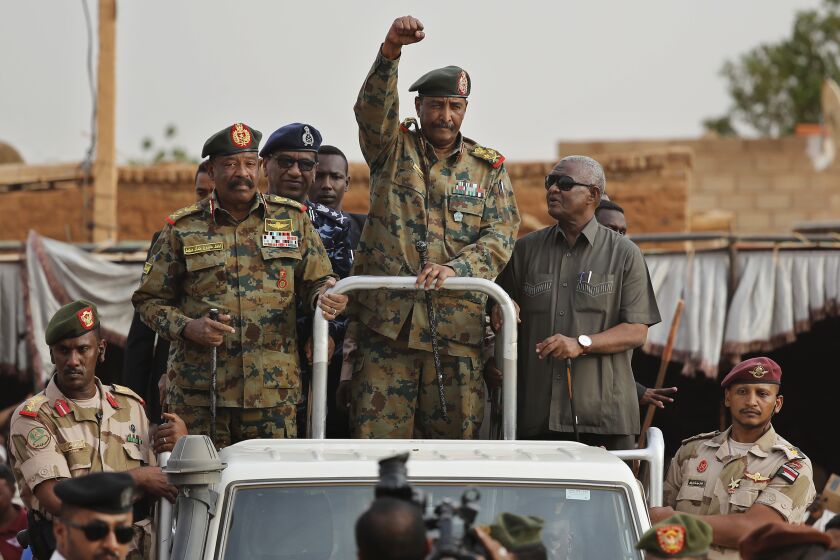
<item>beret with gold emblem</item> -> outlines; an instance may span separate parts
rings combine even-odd
[[[636,545],[637,549],[646,551],[650,555],[660,558],[683,558],[700,557],[705,558],[712,540],[712,527],[704,521],[691,515],[679,513],[661,521],[654,525],[643,534]]]
[[[46,345],[51,346],[62,340],[81,336],[99,327],[100,323],[98,311],[96,305],[86,300],[76,300],[62,307],[53,315],[46,328],[45,335]]]
[[[781,385],[781,367],[774,361],[766,357],[756,357],[741,362],[734,367],[725,377],[721,383],[721,388],[726,388],[733,384],[755,384],[764,383]]]
[[[467,98],[471,90],[471,80],[468,73],[458,66],[449,66],[433,70],[423,75],[410,86],[409,91],[417,91],[419,96],[440,97],[458,97]]]
[[[131,511],[133,504],[133,494],[135,486],[132,476],[125,472],[99,472],[79,477],[66,479],[55,485],[54,490],[56,495],[66,504],[79,508],[109,514],[119,514]]]
[[[246,124],[242,123],[234,123],[234,124],[216,133],[207,140],[204,145],[201,157],[223,156],[246,152],[258,152],[260,141],[262,137],[262,133]]]

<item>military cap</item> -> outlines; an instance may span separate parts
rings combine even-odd
[[[803,553],[812,549],[816,552],[825,552],[832,544],[831,537],[825,533],[811,527],[803,525],[794,525],[782,522],[771,522],[757,528],[746,535],[739,543],[739,551],[743,560],[759,560],[765,558],[781,559],[786,558],[802,558],[806,557]],[[791,553],[788,557],[785,553]]]
[[[654,525],[643,534],[635,547],[640,550],[644,550],[648,553],[667,558],[681,558],[705,555],[712,541],[712,527],[704,521],[691,515],[680,513],[672,516]]]
[[[261,132],[243,123],[234,123],[234,124],[214,134],[205,142],[201,157],[230,155],[233,154],[247,152],[257,152],[262,135]]]
[[[132,476],[125,472],[98,472],[81,477],[66,479],[55,485],[54,490],[56,495],[66,504],[80,508],[108,514],[118,514],[132,511],[134,489],[135,485]]]
[[[494,524],[490,526],[489,531],[491,537],[500,543],[511,552],[522,552],[545,548],[541,540],[541,533],[544,523],[542,518],[535,516],[526,516],[505,512],[498,515]]]
[[[441,97],[458,97],[467,98],[471,90],[471,80],[468,73],[460,67],[454,66],[448,66],[440,69],[433,70],[423,75],[410,86],[409,91],[417,91],[420,96]]]
[[[264,157],[278,151],[305,151],[318,152],[322,142],[322,136],[318,130],[313,126],[302,123],[291,123],[280,128],[273,132],[260,152],[259,156]]]
[[[780,366],[774,361],[766,357],[756,357],[741,362],[734,367],[725,377],[721,383],[721,388],[726,388],[733,384],[752,384],[767,383],[780,385],[782,372]]]
[[[62,307],[53,315],[46,328],[45,335],[46,345],[51,346],[62,340],[81,336],[99,327],[100,323],[98,311],[95,304],[85,300],[76,300]]]

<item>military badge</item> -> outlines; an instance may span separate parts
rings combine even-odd
[[[144,265],[143,270],[143,274],[146,275],[150,272],[152,268],[152,264],[150,262],[146,262]]]
[[[248,147],[252,142],[252,135],[246,126],[242,123],[236,123],[231,128],[231,140],[233,144],[240,148]]]
[[[741,479],[736,479],[732,477],[729,484],[728,483],[728,488],[727,492],[730,494],[734,494],[736,490],[740,487]]]
[[[59,417],[63,417],[70,413],[70,408],[67,402],[61,399],[59,399],[54,402],[54,408]]]
[[[142,445],[142,438],[141,438],[135,434],[129,434],[126,438],[126,442],[130,443],[134,443],[138,445]]]
[[[51,435],[44,427],[35,427],[30,430],[26,438],[28,446],[36,450],[45,448],[51,442]]]
[[[121,407],[120,406],[118,402],[114,396],[110,393],[105,391],[105,395],[106,399],[111,407],[115,409],[119,409]]]
[[[184,246],[183,251],[184,255],[190,255],[213,251],[220,250],[224,248],[224,242],[215,242],[213,243],[209,243],[201,244],[190,246]]]
[[[95,322],[93,311],[91,307],[87,307],[77,312],[77,317],[80,323],[84,329],[89,330],[93,329]]]
[[[664,553],[672,555],[677,554],[683,551],[685,546],[685,540],[686,536],[685,529],[682,525],[664,525],[656,529],[656,535],[659,546]]]
[[[280,289],[284,289],[288,287],[287,278],[287,273],[285,269],[280,271],[280,277],[277,283],[277,285]]]
[[[758,379],[762,378],[768,371],[760,364],[757,365],[748,371],[754,377]]]
[[[744,476],[749,479],[756,483],[768,482],[771,478],[763,476],[760,472],[753,473],[745,472]]]
[[[459,211],[456,211],[453,216],[453,220],[457,223],[461,223],[463,220],[463,213]]]
[[[262,237],[262,243],[263,247],[298,248],[299,238],[288,231],[267,231]]]
[[[477,198],[483,198],[484,192],[482,188],[477,184],[464,180],[459,180],[453,189],[453,194]]]
[[[274,219],[266,218],[265,220],[264,229],[266,232],[271,231],[292,231],[292,219]]]
[[[708,462],[706,459],[702,459],[699,463],[696,468],[697,472],[702,473],[706,471],[708,467]]]
[[[130,431],[133,433],[137,432],[136,431],[136,428],[134,424],[131,424],[129,427]]]
[[[38,411],[40,407],[44,402],[48,400],[47,397],[42,394],[41,395],[37,395],[28,400],[20,411],[19,414],[23,416],[34,417],[38,417]]]
[[[801,473],[788,462],[780,467],[775,475],[792,484],[797,480]]]
[[[65,453],[73,451],[83,450],[85,447],[85,440],[74,440],[72,441],[67,441],[59,444],[59,448],[62,453]]]
[[[689,479],[687,485],[690,487],[697,487],[704,488],[706,484],[705,480]]]
[[[302,137],[302,141],[304,146],[313,146],[315,142],[314,137],[310,130],[309,126],[304,126],[304,129]]]
[[[460,95],[467,95],[468,87],[468,80],[466,72],[462,70],[458,78],[457,90]]]

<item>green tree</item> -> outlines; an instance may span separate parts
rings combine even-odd
[[[163,135],[164,139],[160,144],[156,144],[152,137],[145,137],[141,142],[141,149],[146,156],[143,160],[134,160],[130,163],[139,164],[162,163],[172,162],[187,163],[198,163],[198,160],[189,156],[186,150],[182,147],[175,144],[175,139],[177,135],[177,127],[173,124],[168,124],[164,129]]]
[[[821,86],[825,78],[840,79],[840,0],[824,0],[820,9],[797,12],[791,37],[777,43],[763,44],[742,55],[736,61],[727,61],[720,72],[728,84],[728,88],[733,104],[728,113],[720,117],[706,119],[703,123],[705,128],[723,134],[736,134],[735,124],[743,124],[762,135],[773,136],[792,134],[797,123],[815,123],[821,120]]]

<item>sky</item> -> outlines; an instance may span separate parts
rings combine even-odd
[[[287,122],[309,122],[321,131],[325,142],[342,148],[351,160],[361,160],[353,106],[361,84],[393,19],[409,13],[425,24],[426,40],[405,48],[400,64],[401,116],[415,116],[408,85],[428,70],[452,64],[464,67],[471,75],[473,87],[462,132],[481,144],[498,150],[511,160],[548,160],[556,154],[558,140],[657,138],[693,138],[702,133],[701,120],[724,113],[730,105],[725,82],[718,74],[723,63],[755,46],[788,37],[796,11],[819,6],[819,0],[705,0],[696,2],[667,0],[440,1],[369,1],[329,0],[294,2],[275,0],[117,0],[117,152],[120,163],[144,158],[141,143],[146,136],[163,145],[163,129],[171,123],[179,130],[174,142],[197,159],[206,138],[234,122],[243,121],[267,135]],[[86,67],[88,42],[82,0],[4,0],[0,28],[0,140],[12,144],[29,163],[69,162],[84,159],[90,140],[92,103]],[[97,0],[87,0],[93,19],[95,41]]]

